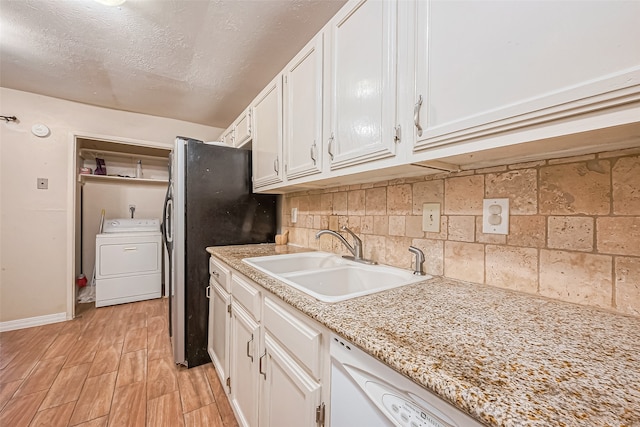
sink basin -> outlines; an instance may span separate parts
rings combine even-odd
[[[247,264],[323,302],[338,302],[429,279],[432,276],[417,276],[406,270],[387,266],[375,265],[367,265],[348,260],[334,254],[322,252],[309,252],[305,253],[249,258],[242,260]]]

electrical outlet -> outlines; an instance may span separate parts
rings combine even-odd
[[[426,232],[433,232],[437,233],[440,232],[440,203],[424,203],[423,206],[423,215],[422,230]]]
[[[291,211],[291,222],[293,223],[297,223],[298,217],[298,208],[292,208]]]
[[[509,226],[509,199],[483,199],[483,228],[482,232],[485,234],[508,234]]]
[[[48,179],[46,178],[37,178],[37,189],[48,189]]]

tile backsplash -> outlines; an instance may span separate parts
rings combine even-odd
[[[425,254],[426,272],[470,282],[506,288],[575,303],[599,307],[634,316],[640,316],[640,148],[613,152],[508,165],[476,170],[293,193],[283,197],[283,231],[288,230],[290,243],[337,253],[347,253],[338,240],[330,236],[314,239],[319,229],[338,230],[345,224],[363,239],[365,256],[381,263],[409,269],[413,259],[407,248],[411,245],[421,248]],[[484,198],[508,198],[510,202],[509,235],[482,234],[482,207]],[[441,203],[440,232],[422,232],[422,209],[424,203]],[[291,223],[291,210],[298,207],[298,221]]]

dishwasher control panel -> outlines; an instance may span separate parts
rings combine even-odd
[[[393,417],[395,421],[404,427],[449,427],[451,424],[444,423],[432,414],[426,412],[418,406],[396,395],[390,394],[384,394],[382,397],[382,402],[384,406]]]

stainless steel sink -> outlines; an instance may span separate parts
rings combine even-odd
[[[365,265],[345,259],[337,255],[323,252],[306,252],[294,254],[249,258],[242,260],[247,264],[307,294],[323,302],[338,302],[429,279],[432,276],[415,276],[410,271],[392,267],[379,265]]]

